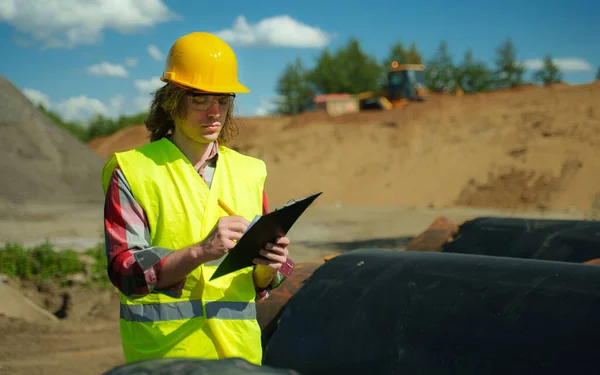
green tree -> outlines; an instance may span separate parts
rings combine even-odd
[[[399,40],[393,44],[388,55],[384,60],[384,65],[386,69],[390,66],[393,61],[397,61],[400,64],[405,64],[409,62],[408,50],[404,48],[403,43]]]
[[[313,88],[315,92],[322,93],[341,93],[342,88],[339,83],[341,79],[342,72],[337,64],[335,56],[327,49],[325,49],[318,58],[315,66],[313,70],[308,72],[306,77],[309,83]]]
[[[406,57],[409,64],[421,64],[423,63],[423,59],[422,55],[418,50],[415,42],[412,42],[407,53]]]
[[[311,97],[309,90],[309,85],[306,79],[307,74],[300,59],[298,57],[294,62],[287,65],[277,82],[276,90],[280,98],[276,103],[276,109],[277,113],[285,115],[292,115],[303,112],[307,108],[310,103]]]
[[[375,58],[363,51],[357,38],[351,38],[347,45],[338,50],[336,56],[336,60],[339,66],[342,67],[342,85],[343,91],[353,94],[357,94],[361,92],[380,89],[380,79],[384,71]]]
[[[380,88],[380,81],[384,70],[374,57],[363,51],[357,38],[351,38],[347,44],[336,51],[334,56],[327,50],[323,51],[319,57],[315,67],[307,76],[309,82],[314,91],[322,94],[335,93],[344,93],[357,94],[364,91],[377,90]]]
[[[395,61],[399,64],[422,64],[423,60],[422,54],[419,52],[415,42],[412,42],[408,49],[405,48],[401,41],[397,41],[396,43],[392,45],[390,52],[384,60],[384,64],[385,69],[388,69],[392,62]]]
[[[523,84],[523,75],[525,71],[525,67],[517,61],[517,51],[515,46],[510,37],[508,39],[499,46],[496,50],[496,56],[495,63],[496,67],[495,78],[495,84],[496,88],[511,88]]]
[[[130,125],[138,125],[143,124],[148,114],[144,112],[132,115],[122,115],[117,119],[112,119],[100,114],[94,116],[86,124],[81,122],[70,122],[63,119],[59,114],[54,111],[46,109],[43,105],[37,105],[40,112],[44,114],[57,126],[65,130],[81,141],[86,142],[96,137],[104,136],[112,134]]]
[[[600,80],[600,66],[599,66],[596,76],[596,80]]]
[[[550,54],[547,54],[544,59],[542,68],[534,73],[533,77],[534,81],[541,83],[545,85],[561,82],[562,78],[562,75],[558,66],[554,63]]]
[[[457,72],[452,60],[453,60],[448,50],[448,45],[446,41],[442,41],[437,51],[433,57],[428,63],[425,73],[425,82],[427,87],[434,92],[444,92],[455,91],[457,84]]]
[[[492,73],[488,68],[485,63],[477,61],[474,59],[472,51],[470,49],[466,51],[462,62],[456,69],[457,80],[459,85],[465,93],[476,93],[490,90],[493,86],[493,77]]]
[[[111,134],[119,130],[114,121],[107,117],[101,114],[97,114],[88,122],[87,132],[87,136],[90,140],[94,138]]]

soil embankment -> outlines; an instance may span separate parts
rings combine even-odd
[[[318,203],[338,203],[350,205],[389,205],[451,207],[461,206],[525,210],[551,209],[587,211],[600,208],[600,158],[600,81],[590,84],[573,86],[562,84],[546,87],[526,86],[515,89],[461,97],[435,96],[425,103],[413,104],[403,109],[387,111],[373,111],[341,116],[331,119],[322,113],[310,113],[288,118],[242,118],[239,136],[232,142],[232,146],[266,161],[269,172],[267,188],[272,201],[279,205],[292,197],[303,196],[315,191],[325,191]],[[147,142],[147,132],[143,126],[133,126],[105,139],[98,139],[90,144],[103,158],[112,152],[134,147]]]

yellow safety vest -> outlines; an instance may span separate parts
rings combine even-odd
[[[181,296],[177,298],[158,292],[154,292],[140,298],[129,298],[119,292],[120,302],[120,329],[126,362],[153,358],[176,357],[191,357],[209,359],[239,357],[258,365],[262,363],[261,332],[256,317],[255,301],[256,295],[253,279],[253,267],[248,267],[212,281],[208,280],[218,266],[212,262],[200,266],[188,275]],[[262,214],[262,193],[266,176],[266,167],[263,161],[242,154],[223,146],[219,146],[219,155],[210,190],[189,161],[171,141],[162,139],[132,150],[114,154],[106,164],[102,173],[103,188],[106,192],[111,175],[117,163],[130,184],[133,195],[145,211],[149,222],[151,245],[177,250],[198,243],[207,237],[219,218],[228,215],[218,204],[217,199],[222,199],[237,213],[250,221],[257,215]]]

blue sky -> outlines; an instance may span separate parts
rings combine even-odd
[[[163,68],[165,54],[176,38],[192,31],[214,32],[228,40],[238,56],[239,79],[251,89],[251,93],[238,96],[237,113],[246,116],[264,113],[270,109],[269,101],[274,98],[276,81],[286,64],[298,57],[310,68],[324,47],[336,49],[352,36],[357,37],[365,50],[381,60],[387,55],[393,42],[400,40],[406,44],[415,41],[426,59],[434,53],[443,38],[447,41],[456,61],[460,61],[466,48],[471,48],[478,59],[491,63],[496,46],[510,36],[518,49],[518,56],[528,67],[535,67],[546,53],[551,53],[562,68],[565,80],[570,83],[584,83],[593,80],[600,63],[600,24],[597,20],[600,4],[593,0],[553,0],[455,1],[431,0],[426,2],[382,1],[374,3],[355,0],[338,1],[306,0],[302,2],[262,1],[193,2],[189,0],[125,0],[113,1],[91,0],[3,0],[0,4],[0,42],[4,50],[0,62],[0,73],[24,92],[32,101],[44,103],[70,119],[85,119],[99,110],[109,116],[136,113],[146,106]]]

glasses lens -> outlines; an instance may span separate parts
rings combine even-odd
[[[192,104],[195,108],[203,110],[210,108],[213,103],[217,103],[221,106],[227,106],[231,105],[234,95],[215,95],[205,94],[189,93],[192,98]]]

